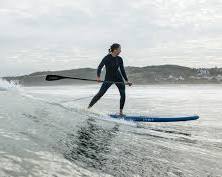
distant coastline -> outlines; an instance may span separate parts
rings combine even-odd
[[[155,84],[222,84],[222,68],[192,68],[176,65],[156,65],[158,66],[134,67],[130,66],[126,67],[126,72],[129,78],[133,83],[142,85]],[[53,74],[65,76],[75,77],[79,77],[91,79],[95,79],[96,75],[96,69],[90,68],[80,68],[78,69],[65,70],[57,71],[51,71],[35,72],[28,75],[3,77],[4,80],[10,81],[14,81],[24,86],[43,86],[62,85],[85,84],[93,84],[96,82],[90,82],[74,80],[67,79],[63,80],[54,81],[48,82],[50,81],[45,81],[45,76],[48,74]],[[105,74],[105,68],[102,73],[102,79]]]

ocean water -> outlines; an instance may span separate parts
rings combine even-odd
[[[24,87],[0,80],[0,177],[20,176],[43,177],[94,176],[161,177],[222,177],[222,85],[155,85],[126,87],[127,98],[124,110],[126,114],[165,116],[188,115],[198,114],[201,118],[197,121],[165,123],[136,123],[112,119],[107,116],[108,113],[117,113],[119,106],[119,92],[113,85],[91,110],[86,109],[93,95],[97,94],[100,84],[95,85],[39,87]]]

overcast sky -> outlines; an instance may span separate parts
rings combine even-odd
[[[109,47],[112,43],[117,42],[122,45],[122,51],[121,55],[124,60],[125,66],[141,66],[167,64],[174,64],[192,67],[222,67],[222,0],[114,0],[6,0],[0,0],[0,76],[27,74],[36,71],[69,69],[81,67],[91,67],[96,68],[101,59],[106,55]]]

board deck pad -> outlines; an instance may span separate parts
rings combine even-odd
[[[143,116],[131,115],[127,115],[121,116],[117,114],[110,114],[108,115],[112,118],[120,119],[128,121],[145,122],[170,122],[185,121],[196,120],[200,117],[197,115],[186,116],[170,117],[161,117],[155,116],[157,117],[153,116]]]

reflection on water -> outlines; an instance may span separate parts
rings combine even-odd
[[[64,155],[65,158],[71,161],[80,161],[82,162],[89,167],[97,168],[98,169],[102,169],[105,164],[108,157],[107,154],[109,154],[111,150],[110,147],[112,140],[117,134],[119,130],[119,125],[116,124],[113,128],[109,129],[106,129],[96,124],[96,123],[95,119],[91,118],[90,118],[86,120],[86,123],[81,126],[77,132],[77,134],[68,134],[66,143],[68,150]]]

